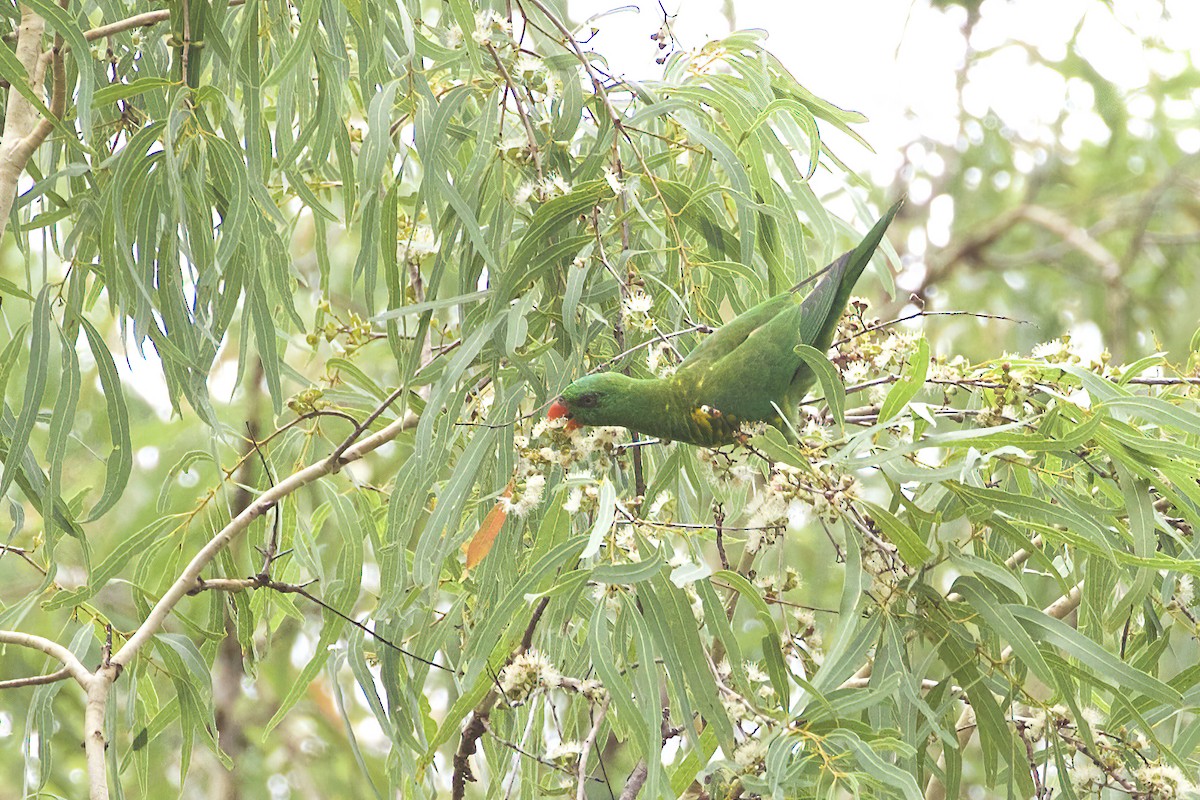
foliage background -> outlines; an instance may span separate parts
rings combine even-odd
[[[1180,115],[1200,89],[1193,63],[1129,92],[1109,82],[1077,54],[1044,65],[1090,87],[1108,141],[1064,148],[1061,127],[1026,136],[964,108],[959,140],[910,147],[894,186],[869,188],[838,161],[861,117],[813,96],[743,32],[691,50],[666,28],[662,79],[624,84],[538,4],[173,3],[156,16],[103,36],[97,29],[144,10],[117,2],[3,7],[12,28],[36,15],[50,28],[41,36],[10,37],[0,68],[10,88],[4,142],[51,112],[60,117],[21,163],[21,148],[2,147],[11,211],[1,273],[3,504],[11,520],[0,562],[1,625],[68,644],[94,670],[110,628],[118,650],[186,563],[255,496],[353,435],[393,422],[405,429],[368,457],[289,495],[202,573],[210,590],[186,597],[114,684],[106,725],[113,792],[157,796],[340,796],[369,782],[380,796],[447,795],[473,739],[471,795],[1182,792],[1198,747],[1195,596],[1200,418],[1196,413],[1197,163]],[[537,409],[572,378],[640,345],[614,365],[645,375],[688,351],[700,325],[724,319],[818,269],[853,241],[902,185],[933,183],[929,202],[909,202],[890,240],[913,243],[936,197],[953,198],[953,233],[945,248],[885,253],[863,283],[868,321],[928,309],[972,309],[1031,321],[930,318],[857,336],[833,362],[852,390],[813,418],[798,446],[768,434],[753,452],[713,456],[689,447],[614,448],[625,437],[570,439],[536,426]],[[0,693],[4,784],[37,793],[78,796],[88,783],[79,747],[85,696],[73,683],[9,688]],[[1057,340],[1066,309],[1103,329],[1107,355]],[[41,654],[9,644],[0,680],[54,671]],[[469,572],[460,546],[507,512],[489,555]],[[995,4],[939,4],[965,40]],[[58,46],[32,81],[19,42]],[[1002,49],[967,47],[959,85]],[[306,590],[382,639],[366,634],[308,597],[280,590],[317,578]],[[400,389],[373,427],[356,425]]]

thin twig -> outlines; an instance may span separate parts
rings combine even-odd
[[[327,603],[307,590],[315,580],[300,584],[294,584],[277,581],[263,575],[241,579],[220,578],[198,579],[188,594],[195,595],[205,591],[239,592],[248,590],[269,589],[286,594],[298,594],[357,628],[387,647],[425,665],[454,674],[460,674],[451,668],[420,656],[388,640],[369,627]]]
[[[476,752],[478,740],[487,729],[491,712],[500,698],[498,687],[493,686],[470,714],[461,732],[458,747],[453,758],[452,787],[452,800],[464,800],[467,783],[477,781],[470,767],[470,758]],[[519,647],[509,656],[505,666],[518,656],[531,649],[533,636],[550,600],[550,596],[543,596],[535,608],[524,632]]]
[[[687,253],[684,241],[678,230],[672,211],[663,194],[655,176],[624,124],[624,117],[617,111],[587,55],[578,41],[553,12],[540,0],[523,0],[538,9],[563,36],[570,49],[583,68],[614,127],[629,146],[651,186],[658,201],[662,204],[665,220],[675,242],[675,248],[679,253],[682,262],[687,263]]]
[[[595,744],[600,729],[608,710],[611,698],[607,695],[602,702],[599,709],[595,711],[589,731],[581,747],[577,765],[577,785],[576,800],[586,800],[587,766],[590,754]]]
[[[30,551],[24,548],[8,545],[0,545],[0,559],[2,559],[4,553],[10,552],[16,555],[27,563],[43,575],[47,574],[46,569],[41,566],[31,558]]]
[[[517,89],[509,73],[492,44],[488,42],[485,46],[492,57],[497,68],[506,84],[505,97],[511,92],[517,109],[518,115],[524,127],[528,141],[528,149],[536,170],[540,186],[544,180],[544,176],[541,161],[540,153],[533,127]]]
[[[83,32],[83,38],[87,41],[93,41],[120,33],[134,28],[150,26],[170,19],[171,13],[169,9],[147,12],[110,23]],[[228,7],[242,6],[247,0],[229,0]]]
[[[93,677],[91,673],[71,651],[62,645],[44,637],[17,631],[0,630],[0,644],[11,644],[37,650],[60,661],[70,674],[80,685],[86,688],[92,683]]]
[[[657,342],[663,342],[692,333],[712,333],[715,329],[706,324],[700,323],[680,330],[664,333],[658,333],[656,337],[640,343],[629,348],[602,363],[591,372],[603,371],[628,356]]]
[[[863,335],[918,318],[938,316],[966,316],[984,319],[1001,320],[1026,325],[1032,325],[1030,321],[1013,318],[1002,315],[959,310],[941,311],[927,311],[921,310],[870,326],[833,343],[830,347],[837,347]]]
[[[64,666],[55,672],[47,674],[39,675],[23,678],[12,679],[0,681],[0,690],[53,683],[73,676],[71,670]]]

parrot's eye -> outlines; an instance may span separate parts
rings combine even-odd
[[[576,399],[575,406],[582,408],[594,408],[598,405],[599,397],[597,393],[592,392],[581,395]]]

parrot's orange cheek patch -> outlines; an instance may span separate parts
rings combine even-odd
[[[560,399],[555,400],[549,407],[547,411],[547,419],[551,420],[555,420],[566,417],[567,421],[565,427],[566,431],[573,431],[583,426],[572,418],[568,406]]]
[[[560,397],[552,402],[547,411],[547,418],[551,420],[555,420],[565,416],[569,418],[569,409]]]

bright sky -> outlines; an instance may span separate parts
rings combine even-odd
[[[864,113],[871,120],[859,130],[877,151],[874,156],[855,146],[839,146],[837,154],[879,186],[892,182],[906,145],[925,137],[951,144],[958,133],[955,80],[965,52],[961,30],[967,13],[957,5],[946,10],[930,9],[928,1],[864,0],[733,0],[737,28],[762,28],[770,33],[767,45],[805,87],[834,104]],[[1049,137],[1046,127],[1065,106],[1079,108],[1061,143],[1071,149],[1085,139],[1102,139],[1107,133],[1090,108],[1093,99],[1088,85],[1068,85],[1056,72],[1031,62],[1023,47],[1001,47],[1016,40],[1034,47],[1046,60],[1062,60],[1074,28],[1082,23],[1078,51],[1105,77],[1127,91],[1145,86],[1151,71],[1171,75],[1200,60],[1200,1],[1167,0],[1168,20],[1161,19],[1161,0],[1113,0],[1111,9],[1098,0],[985,0],[971,43],[976,52],[1002,48],[971,70],[963,101],[967,114],[980,117],[990,108],[1026,139]],[[657,0],[570,0],[571,18],[581,21],[597,13],[623,8],[596,21],[600,31],[590,46],[607,56],[614,73],[644,79],[659,75],[656,44],[650,38],[663,21]],[[723,0],[664,0],[667,10],[675,14],[672,27],[683,48],[695,48],[728,32],[728,21],[722,13]],[[1141,49],[1139,35],[1159,39],[1172,54]],[[1200,133],[1182,143],[1190,151],[1200,150]],[[914,202],[926,201],[913,192]],[[1195,104],[1184,113],[1195,114]]]
[[[965,57],[964,8],[933,9],[927,0],[731,0],[737,29],[760,28],[769,33],[766,45],[807,89],[838,106],[864,113],[870,120],[858,130],[876,151],[871,153],[826,126],[821,131],[840,158],[872,184],[899,193],[892,185],[906,159],[932,176],[945,166],[921,141],[954,144],[959,132],[956,79]],[[1072,151],[1086,141],[1105,142],[1109,132],[1095,111],[1092,87],[1081,79],[1065,80],[1057,71],[1031,61],[1029,48],[1051,63],[1064,59],[1074,31],[1079,28],[1076,53],[1127,95],[1130,133],[1142,136],[1155,109],[1150,95],[1137,94],[1153,73],[1169,77],[1200,61],[1200,0],[1165,0],[1149,0],[984,0],[970,43],[974,51],[991,53],[971,68],[961,101],[968,118],[981,118],[992,112],[1030,146],[1014,154],[1014,164],[1023,172],[1032,171],[1042,157],[1039,141]],[[656,42],[650,39],[663,23],[658,0],[569,0],[571,17],[578,22],[611,11],[594,22],[599,31],[589,46],[606,57],[613,73],[643,80],[661,76]],[[913,228],[906,243],[907,267],[897,280],[902,288],[923,273],[926,245],[945,246],[949,241],[955,206],[950,196],[932,198],[933,184],[922,176],[903,187],[911,203],[930,204],[926,227]],[[730,31],[723,0],[663,0],[681,49],[693,49]],[[1200,90],[1188,101],[1163,109],[1176,119],[1197,121],[1176,138],[1184,152],[1200,152]],[[1086,321],[1072,332],[1091,349],[1102,349],[1098,327]],[[812,182],[820,195],[840,187],[840,176],[817,173]],[[1071,111],[1060,135],[1050,127],[1066,107]],[[986,177],[1001,188],[1012,176],[1000,172]],[[1164,47],[1144,51],[1142,39],[1159,40]],[[833,211],[847,217],[854,212],[835,201]]]

